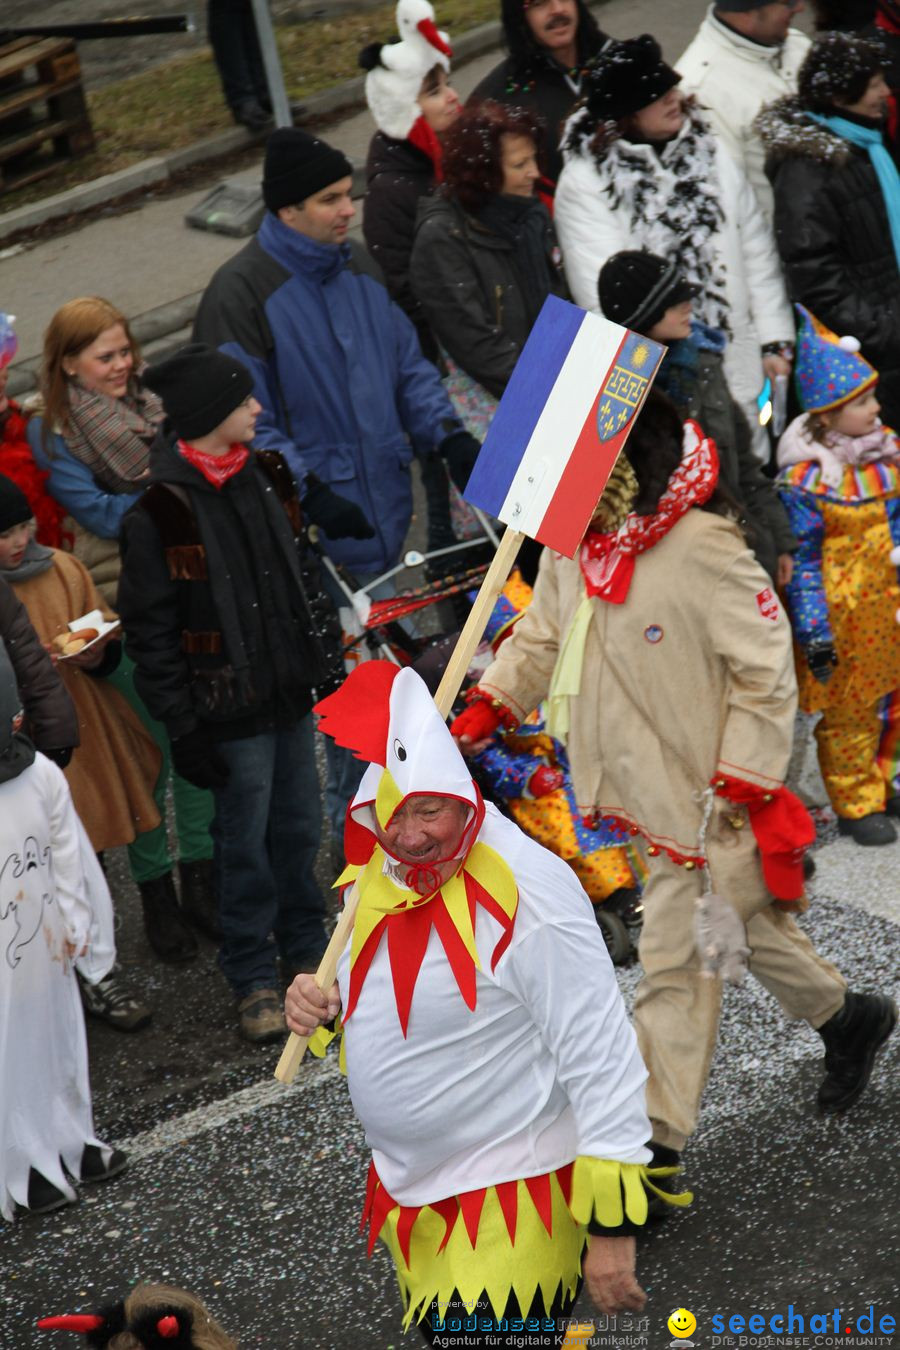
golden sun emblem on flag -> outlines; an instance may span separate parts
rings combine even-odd
[[[601,442],[608,441],[624,430],[641,404],[653,371],[653,347],[638,335],[630,332],[600,394],[597,411],[597,431]],[[647,366],[651,367],[648,374],[642,373]]]

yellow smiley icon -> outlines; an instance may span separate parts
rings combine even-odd
[[[669,1317],[667,1323],[668,1329],[675,1338],[689,1338],[696,1329],[697,1323],[695,1316],[685,1308],[676,1308]]]

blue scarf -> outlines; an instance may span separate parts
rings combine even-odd
[[[690,408],[698,379],[697,368],[699,351],[712,351],[722,356],[728,340],[723,331],[694,319],[691,324],[690,337],[671,341],[656,376],[656,385],[666,393],[680,409]]]
[[[807,112],[807,116],[849,142],[867,150],[885,202],[895,255],[900,266],[900,176],[889,152],[884,144],[881,130],[868,128],[837,116],[828,116]]]

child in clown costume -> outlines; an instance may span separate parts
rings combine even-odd
[[[860,353],[857,339],[836,336],[799,304],[800,323],[795,370],[797,389],[805,413],[789,425],[778,445],[778,488],[799,543],[794,574],[786,592],[795,636],[801,708],[823,714],[815,729],[821,770],[840,831],[862,845],[882,845],[896,840],[897,832],[889,816],[900,816],[900,591],[897,568],[900,557],[900,448],[895,433],[881,424],[876,389],[878,374]]]
[[[303,1036],[342,1010],[343,1053],[351,1097],[373,1153],[364,1216],[371,1249],[379,1236],[393,1255],[409,1321],[417,1320],[429,1345],[440,1336],[448,1308],[490,1324],[489,1336],[504,1335],[502,1319],[533,1318],[534,1344],[559,1345],[564,1334],[555,1323],[570,1310],[579,1286],[587,1228],[593,1233],[583,1263],[589,1290],[606,1313],[641,1309],[645,1298],[635,1278],[633,1232],[647,1217],[649,1125],[642,1100],[645,1072],[589,902],[572,870],[484,801],[418,674],[373,661],[354,670],[340,691],[319,704],[323,731],[371,762],[347,814],[345,881],[356,880],[360,896],[352,937],[339,961],[337,984],[323,995],[311,975],[298,975],[286,996],[287,1024]],[[329,1033],[317,1031],[320,1050]]]
[[[626,832],[592,814],[586,815],[578,810],[565,748],[547,732],[543,715],[539,710],[518,728],[496,733],[488,747],[471,760],[489,794],[505,803],[507,812],[528,835],[555,853],[572,867],[595,907],[615,896],[625,920],[631,925],[640,914],[639,894],[647,869]],[[495,654],[531,602],[532,589],[515,569],[505,586],[488,621],[484,636]],[[618,909],[602,915],[601,927],[609,921],[608,941],[615,961],[625,960],[630,950],[630,937]]]

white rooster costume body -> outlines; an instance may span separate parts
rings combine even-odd
[[[457,1294],[470,1306],[484,1293],[499,1319],[512,1292],[525,1310],[540,1290],[547,1311],[557,1294],[575,1292],[589,1219],[610,1227],[646,1219],[650,1128],[644,1106],[644,1068],[589,901],[571,869],[483,801],[421,678],[382,661],[358,666],[338,693],[320,702],[321,730],[371,762],[348,812],[345,842],[349,865],[339,882],[358,881],[360,897],[353,935],[339,962],[344,1060],[351,1097],[373,1152],[363,1222],[369,1226],[369,1251],[379,1235],[393,1254],[409,1321]],[[468,816],[451,879],[426,896],[411,888],[422,870],[393,859],[375,835],[413,795],[447,796],[467,803]],[[333,1033],[321,1029],[311,1047],[320,1055]]]

